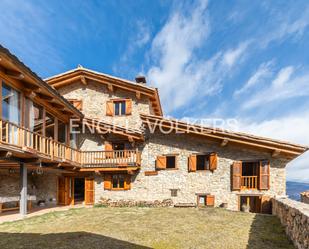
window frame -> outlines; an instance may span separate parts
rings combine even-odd
[[[161,170],[178,170],[178,158],[179,154],[164,154],[160,155],[157,155],[156,158],[156,163],[155,161],[156,166],[155,167],[156,171]],[[165,168],[159,168],[157,167],[157,163],[158,157],[165,157]],[[167,167],[167,163],[168,159],[167,158],[169,157],[175,157],[175,167],[171,168]]]
[[[111,179],[111,190],[117,191],[121,190],[125,190],[125,183],[126,179],[125,174],[112,174]],[[115,188],[113,183],[114,177],[116,177],[118,182],[117,183],[117,187]],[[119,187],[120,185],[120,177],[123,177],[123,187]]]
[[[115,100],[111,100],[113,101],[113,111],[114,111],[113,115],[117,117],[121,116],[125,116],[127,115],[126,112],[126,99],[119,99]],[[116,114],[116,105],[119,104],[119,114]]]
[[[200,172],[206,171],[210,171],[210,157],[211,153],[198,153],[200,154],[196,154],[196,171],[202,171]],[[201,156],[202,156],[207,158],[208,164],[208,168],[206,167],[207,165],[205,165],[205,169],[198,169],[198,157]],[[206,160],[205,161],[206,163]]]
[[[5,85],[14,90],[18,93],[18,104],[19,108],[18,123],[16,123],[12,122],[13,123],[19,126],[23,126],[23,119],[24,111],[22,110],[23,108],[23,102],[22,104],[23,98],[23,92],[12,84],[7,80],[4,78],[0,77],[0,81],[1,91],[0,95],[1,107],[1,111],[0,109],[1,115],[1,119],[2,119],[8,122],[11,122],[11,121],[7,119],[4,118],[3,113],[3,94],[2,96],[3,85]]]

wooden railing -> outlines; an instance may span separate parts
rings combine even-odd
[[[126,166],[133,165],[135,164],[140,165],[141,156],[139,151],[135,150],[115,150],[113,151],[89,151],[81,152],[82,154],[82,164],[85,166],[90,166],[111,165]]]
[[[25,128],[20,127],[13,123],[6,121],[0,120],[0,143],[12,146],[17,147],[29,152],[34,152],[42,155],[51,159],[67,160],[73,162],[80,163],[80,152],[64,144],[57,142],[50,138],[45,137],[38,133],[33,132]]]
[[[257,189],[258,180],[258,176],[241,176],[241,188],[244,189]]]
[[[57,142],[50,138],[45,137],[39,133],[33,132],[28,129],[20,127],[13,123],[6,121],[0,119],[0,144],[16,147],[25,151],[38,154],[38,156],[42,156],[52,160],[65,161],[81,165],[79,166],[91,167],[95,167],[107,165],[108,166],[134,166],[132,165],[140,166],[141,162],[141,153],[137,150],[102,151],[82,151],[74,149],[64,144]]]

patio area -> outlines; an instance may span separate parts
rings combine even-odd
[[[67,206],[61,206],[59,205],[55,206],[39,207],[37,206],[32,208],[30,212],[29,210],[28,213],[26,217],[24,217],[20,215],[19,210],[9,211],[7,211],[0,213],[0,224],[4,223],[5,222],[9,222],[21,220],[24,218],[29,218],[33,217],[38,216],[52,212],[60,211],[64,211],[77,208],[81,208],[92,207],[90,206],[86,206],[82,204],[75,204],[77,205]]]

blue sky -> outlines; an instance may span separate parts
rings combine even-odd
[[[101,1],[35,1],[1,0],[0,7],[3,11],[0,16],[0,42],[14,53],[43,78],[74,68],[79,64],[91,69],[133,80],[137,74],[145,74],[149,84],[158,87],[166,115],[178,118],[212,118],[237,119],[237,130],[309,145],[309,2],[305,0],[301,1],[218,1],[171,1],[139,0],[117,1],[113,0]],[[291,180],[309,181],[309,153],[306,154],[289,164],[287,177]]]

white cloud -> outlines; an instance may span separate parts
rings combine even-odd
[[[262,47],[267,47],[271,42],[276,41],[280,41],[289,36],[294,36],[299,37],[303,35],[304,31],[308,28],[309,24],[309,7],[306,8],[306,9],[302,11],[296,20],[291,21],[289,17],[286,15],[279,19],[274,22],[275,24],[274,29],[267,33],[263,35],[262,39],[257,39]]]
[[[249,44],[249,42],[242,42],[237,48],[228,50],[223,56],[223,62],[227,65],[231,67],[232,66],[237,62],[244,53],[247,48]]]
[[[270,61],[266,63],[262,63],[252,76],[249,79],[243,87],[239,89],[234,92],[234,96],[240,95],[241,94],[245,92],[251,88],[262,82],[267,78],[271,76],[272,72],[271,68],[273,64],[273,61]]]
[[[197,89],[197,85],[204,79],[204,70],[207,66],[205,61],[198,61],[195,56],[195,49],[199,48],[207,37],[210,28],[208,18],[206,11],[207,6],[206,2],[200,2],[192,11],[189,15],[185,15],[178,10],[174,11],[169,19],[160,32],[155,37],[152,44],[151,55],[154,60],[158,62],[158,66],[152,66],[147,73],[147,77],[152,84],[160,88],[160,93],[163,104],[166,104],[167,111],[180,107],[192,97]],[[205,81],[205,86],[206,92],[211,93],[213,88]]]
[[[239,121],[238,129],[249,133],[263,136],[286,141],[292,142],[304,145],[309,146],[309,112],[299,112],[292,115],[275,119],[271,119],[263,122],[259,122]],[[287,179],[290,180],[304,181],[309,182],[309,152],[306,152],[305,154],[289,163],[287,169]]]
[[[160,94],[164,108],[167,113],[185,105],[194,99],[203,99],[204,97],[218,93],[221,89],[223,79],[230,74],[232,69],[244,53],[249,43],[248,41],[243,42],[235,49],[226,51],[219,51],[209,58],[198,51],[206,42],[210,31],[210,25],[208,17],[206,0],[191,8],[190,14],[184,14],[178,9],[173,12],[167,22],[152,42],[151,57],[154,63],[149,69],[147,73],[147,77],[150,83],[160,89]]]
[[[291,77],[294,71],[294,67],[287,67],[280,70],[276,77],[272,82],[270,86],[262,89],[249,98],[249,100],[243,103],[242,109],[248,109],[269,104],[270,103],[276,101],[281,101],[286,100],[297,97],[309,96],[309,73],[299,74]]]
[[[272,85],[273,87],[277,89],[282,87],[290,80],[291,76],[294,71],[294,67],[290,66],[289,66],[280,70],[280,71],[275,79],[273,80]]]

